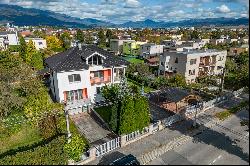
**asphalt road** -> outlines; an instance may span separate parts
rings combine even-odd
[[[226,120],[221,123],[210,128],[204,131],[198,135],[193,138],[194,139],[185,143],[185,144],[167,152],[158,158],[147,164],[149,165],[196,165],[194,164],[202,165],[200,164],[207,165],[249,165],[249,132],[247,126],[241,126],[240,122],[242,118],[249,118],[249,111],[242,111],[232,116]]]

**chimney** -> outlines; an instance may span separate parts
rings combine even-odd
[[[78,46],[79,50],[82,50],[82,46],[80,42],[79,41]]]

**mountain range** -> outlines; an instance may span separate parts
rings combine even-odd
[[[194,19],[186,20],[174,22],[173,21],[165,22],[161,21],[161,22],[154,21],[149,19],[142,21],[134,21],[136,22],[131,21],[121,24],[116,24],[108,22],[90,18],[86,18],[82,19],[74,17],[69,16],[64,14],[61,14],[46,10],[42,10],[31,8],[25,8],[15,5],[0,4],[0,23],[6,23],[8,22],[20,26],[28,25],[35,26],[41,25],[54,26],[75,27],[80,28],[84,28],[107,27],[120,27],[143,28],[147,27],[154,28],[161,28],[174,27],[179,26],[177,27],[200,26],[207,26],[211,25],[222,26],[228,25],[232,26],[243,25],[249,25],[249,18],[237,18],[239,19],[231,18],[216,18]]]

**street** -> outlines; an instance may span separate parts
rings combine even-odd
[[[172,150],[167,152],[158,158],[148,163],[148,165],[187,165],[193,164],[216,165],[248,165],[249,155],[249,132],[247,131],[248,127],[240,125],[240,119],[249,116],[249,110],[244,110],[232,116],[223,122],[208,129],[196,136],[191,140],[180,146]]]

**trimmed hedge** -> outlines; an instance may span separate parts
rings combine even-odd
[[[28,150],[27,151],[17,152],[11,155],[8,155],[0,159],[0,165],[66,165],[67,163],[67,159],[68,159],[67,155],[63,150],[63,146],[65,142],[65,136],[61,136],[54,139],[50,142],[41,146],[36,147]]]

